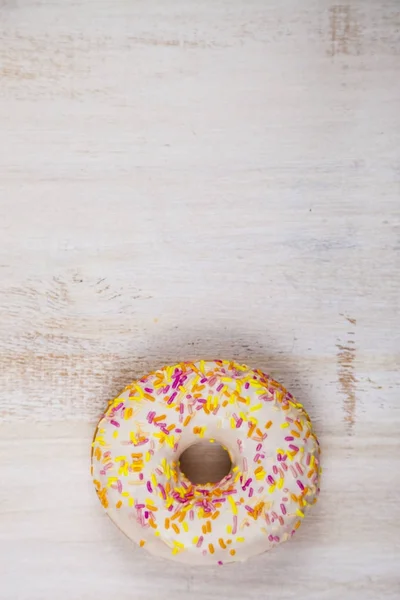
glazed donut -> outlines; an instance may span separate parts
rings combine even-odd
[[[97,427],[92,446],[92,474],[97,495],[112,521],[130,538],[155,555],[191,564],[219,564],[245,560],[291,538],[299,527],[310,505],[315,504],[319,491],[319,445],[308,416],[304,409],[282,385],[260,371],[226,360],[183,362],[154,371],[128,386],[108,407]],[[194,485],[179,469],[179,458],[183,451],[201,440],[220,443],[228,451],[232,464],[231,471],[221,481]]]

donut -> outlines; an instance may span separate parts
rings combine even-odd
[[[128,385],[116,399],[110,402],[96,429],[92,446],[91,472],[98,498],[115,525],[132,540],[156,556],[196,565],[222,564],[245,560],[290,539],[301,525],[304,517],[319,495],[320,463],[319,444],[306,411],[282,385],[261,371],[227,360],[201,361],[184,362],[157,370]],[[232,464],[230,471],[221,481],[202,484],[192,483],[180,469],[180,457],[185,450],[200,441],[220,444],[227,450]]]

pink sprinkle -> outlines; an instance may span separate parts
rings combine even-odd
[[[243,489],[246,489],[247,485],[248,487],[252,481],[252,478],[248,478],[246,482],[243,487]]]
[[[153,491],[150,481],[147,481],[146,485],[149,492],[152,493],[153,493]]]
[[[277,456],[277,460],[280,462],[282,459],[282,457],[280,453],[278,453]]]
[[[280,539],[279,536],[274,536],[274,541],[278,543],[279,543]]]
[[[269,475],[268,478],[267,478],[270,484],[273,485],[275,484],[275,481],[271,475]]]
[[[245,509],[250,513],[253,513],[254,512],[253,507],[252,509],[249,505],[245,505]]]
[[[278,474],[278,469],[276,465],[273,465],[273,472],[275,475]]]
[[[204,539],[203,536],[200,536],[196,545],[199,549],[201,547]]]
[[[139,510],[140,509],[146,508],[145,507],[145,505],[143,504],[137,504],[136,503],[135,508]]]
[[[221,383],[221,385],[220,383],[216,389],[217,392],[219,392],[223,389],[224,385],[224,384]]]
[[[170,388],[170,387],[169,383],[168,385],[164,387],[163,392],[165,394],[167,394]]]
[[[282,462],[281,465],[283,469],[283,471],[287,472],[288,471],[288,467],[286,463]],[[287,458],[286,456],[285,459]]]
[[[282,503],[281,502],[280,506],[282,514],[284,514],[285,516],[286,512],[286,508],[284,504]]]
[[[244,389],[249,389],[250,385],[249,382],[246,382],[244,387],[246,388]]]
[[[239,420],[238,415],[237,417],[236,413],[232,413],[232,416],[236,422]]]
[[[233,525],[232,534],[235,535],[237,531],[238,521],[237,515],[234,515],[233,518]]]
[[[219,560],[218,563],[218,565],[223,565],[223,562]]]
[[[296,461],[295,466],[300,475],[303,475],[304,473],[304,472],[299,463],[297,462]]]
[[[253,488],[251,487],[249,490],[249,497],[252,497],[254,492]]]
[[[292,436],[286,436],[285,439],[285,441],[293,441],[294,439],[294,437]]]
[[[149,511],[146,510],[144,513],[145,520],[146,519],[150,518],[149,517]]]
[[[112,419],[111,418],[110,423],[116,427],[118,427],[119,429],[120,425],[117,421],[116,421]]]
[[[143,477],[143,473],[139,473],[139,480],[143,480],[144,476]]]
[[[146,387],[145,390],[147,393],[152,394],[154,390],[152,388]]]
[[[122,492],[122,484],[120,480],[118,480],[117,483],[117,488],[119,493],[121,494]]]
[[[262,448],[262,444],[260,443],[259,443],[256,448],[256,451],[259,452]]]
[[[257,463],[261,455],[258,453],[257,453],[254,458],[254,462],[255,462]]]
[[[243,450],[242,449],[242,444],[241,440],[238,439],[237,441],[238,449],[239,447],[239,451],[241,454]]]
[[[289,448],[296,452],[300,451],[298,450],[300,449],[296,446],[292,444],[289,444]]]
[[[244,472],[247,472],[248,470],[248,465],[247,460],[244,456],[243,461],[243,468]]]
[[[167,402],[168,406],[169,405],[173,402],[176,397],[178,393],[176,390],[171,396]]]
[[[268,537],[269,541],[272,542],[274,541],[274,537],[270,534]]]
[[[191,509],[189,512],[189,518],[192,522],[194,519],[194,511]]]
[[[264,490],[264,486],[261,486],[258,490],[258,494],[261,494]]]
[[[287,455],[286,454],[282,456],[281,459],[282,461],[286,461],[287,459]]]
[[[157,485],[161,492],[162,496],[165,501],[166,498],[166,493],[164,488],[162,484],[158,483]]]
[[[278,517],[277,513],[275,511],[271,511],[273,512],[271,513],[274,518],[275,519],[279,518]]]
[[[295,469],[292,465],[290,465],[290,469],[292,473],[295,478],[297,477],[297,473]]]
[[[106,471],[110,469],[111,467],[112,469],[113,464],[111,462],[107,463],[104,467],[105,472]]]
[[[182,429],[178,428],[176,428],[175,431],[177,433],[182,433]]]
[[[236,494],[237,492],[237,490],[226,490],[222,491],[222,494],[225,495],[229,495]]]
[[[236,423],[236,428],[238,428],[242,425],[243,421],[243,420],[241,417]]]
[[[183,414],[184,412],[184,404],[181,402],[179,406],[179,410],[180,414]]]
[[[299,480],[295,481],[297,482],[297,484],[302,491],[304,490],[304,486],[302,482]]]
[[[310,465],[311,455],[310,453],[307,453],[306,463],[308,467]]]

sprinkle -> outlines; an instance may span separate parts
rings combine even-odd
[[[208,546],[210,554],[214,554],[215,551],[214,548],[213,544],[210,543]]]
[[[152,493],[153,493],[153,489],[152,489],[150,481],[147,481],[146,485],[149,492]]]
[[[236,515],[234,515],[233,518],[233,525],[232,532],[230,532],[234,535],[236,534],[238,525],[238,519]]]
[[[304,517],[304,512],[303,512],[299,509],[296,510],[296,515],[302,518]]]
[[[203,536],[200,536],[196,545],[199,549],[200,548],[202,544],[204,539]]]
[[[120,427],[120,423],[112,419],[111,418],[110,422],[112,425],[119,428]]]
[[[289,423],[285,422],[281,424],[281,428],[285,428],[289,427]]]
[[[141,539],[143,540],[140,540],[140,547],[143,547],[145,544],[146,543],[145,540]]]
[[[230,502],[232,511],[234,515],[237,515],[237,507],[235,502],[232,496],[228,496],[228,501]]]
[[[179,527],[174,523],[172,523],[172,527],[177,534],[181,533],[180,532]]]
[[[230,553],[233,557],[236,553],[235,549],[231,549],[230,552]]]
[[[280,506],[282,514],[284,514],[285,516],[286,512],[286,508],[284,504],[282,503],[281,502]]]
[[[241,543],[245,541],[245,538],[243,537],[237,537],[236,540],[237,542]]]
[[[272,421],[268,421],[265,425],[265,428],[268,429],[272,426]]]
[[[226,545],[223,539],[224,538],[219,538],[218,542],[222,549],[226,549]]]
[[[304,486],[302,482],[299,480],[296,481],[296,482],[299,487],[302,491],[304,490]]]

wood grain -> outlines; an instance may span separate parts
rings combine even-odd
[[[61,0],[0,0],[0,402],[0,600],[93,599],[113,594],[121,600],[247,598],[346,600],[398,599],[400,594],[398,525],[400,516],[399,435],[400,306],[398,276],[400,269],[400,12],[398,0],[271,2],[149,0],[66,3]],[[232,357],[263,369],[282,381],[307,407],[322,442],[324,471],[320,503],[293,542],[246,565],[200,571],[152,560],[125,541],[101,512],[89,478],[89,448],[94,426],[105,405],[131,379],[161,365],[181,359]]]

